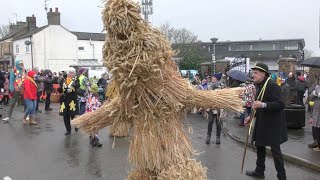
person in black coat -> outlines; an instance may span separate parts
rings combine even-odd
[[[52,108],[50,108],[51,100],[51,94],[53,91],[53,83],[52,72],[49,70],[45,70],[44,75],[45,73],[44,80],[44,89],[46,93],[45,110],[46,111],[52,111]]]
[[[273,80],[270,80],[268,70],[268,66],[262,63],[258,63],[253,69],[253,78],[257,88],[256,99],[252,106],[256,111],[255,117],[256,117],[253,133],[253,140],[257,149],[257,154],[256,169],[253,171],[247,171],[246,175],[260,178],[264,178],[266,149],[266,146],[270,146],[274,161],[277,172],[277,176],[279,180],[286,180],[286,173],[284,167],[283,156],[280,147],[281,144],[287,141],[287,132],[285,118],[282,117],[283,114],[284,104],[282,96],[281,89]],[[245,123],[248,124],[253,119],[249,115],[246,119]],[[266,83],[265,90],[263,94],[263,88]]]
[[[80,87],[74,82],[76,81],[74,77],[75,75],[73,71],[70,71],[67,78],[66,78],[62,84],[62,94],[63,92],[60,102],[60,109],[59,114],[63,117],[66,130],[65,136],[66,135],[70,135],[71,133],[71,120],[75,118],[76,115],[79,115],[79,107],[78,98],[76,90],[76,89]],[[75,132],[79,131],[77,130],[79,129],[75,128]]]

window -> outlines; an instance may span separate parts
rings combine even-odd
[[[78,47],[79,52],[80,51],[84,51],[84,47]]]
[[[296,43],[286,42],[288,43],[281,43],[280,45],[280,49],[283,50],[298,50],[298,44]]]
[[[26,53],[29,53],[30,51],[30,45],[26,45]]]
[[[247,51],[251,50],[251,45],[249,44],[232,44],[234,45],[230,45],[229,51]]]
[[[252,50],[255,51],[272,51],[274,48],[273,44],[265,43],[258,43],[260,44],[256,43],[258,44],[253,44],[252,46]]]
[[[16,47],[16,54],[19,54],[19,45],[16,45],[15,49]]]

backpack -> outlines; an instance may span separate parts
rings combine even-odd
[[[298,91],[305,91],[305,90],[307,86],[306,85],[306,81],[301,81],[298,79],[297,81]]]

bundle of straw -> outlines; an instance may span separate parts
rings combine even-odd
[[[97,111],[81,116],[73,121],[74,125],[83,129],[87,132],[96,131],[113,124],[116,128],[126,123],[132,125],[133,130],[128,159],[136,171],[129,174],[129,179],[144,179],[149,176],[149,179],[174,179],[178,179],[180,172],[184,179],[206,179],[205,168],[191,159],[194,151],[181,123],[181,112],[189,106],[213,107],[226,109],[234,111],[242,111],[242,101],[239,97],[240,89],[229,89],[214,91],[196,91],[182,79],[172,58],[174,54],[169,43],[160,31],[152,27],[141,18],[139,5],[130,0],[107,0],[103,15],[103,20],[107,33],[106,40],[103,51],[104,55],[104,64],[110,71],[115,88],[118,92],[116,97]]]

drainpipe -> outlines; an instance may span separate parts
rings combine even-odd
[[[95,49],[94,42],[93,44],[91,38],[90,40],[90,45],[92,46],[93,50],[93,56],[92,60],[94,60],[95,56],[95,51],[94,53]]]

